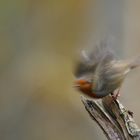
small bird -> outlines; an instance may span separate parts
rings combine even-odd
[[[125,60],[118,60],[114,53],[113,53],[111,49],[106,42],[101,42],[100,44],[95,47],[95,49],[90,52],[82,51],[80,59],[78,60],[75,72],[76,80],[74,86],[83,93],[88,96],[92,98],[102,98],[110,94],[114,94],[114,93],[117,89],[118,91],[116,95],[115,98],[116,100],[119,95],[119,90],[127,74],[133,69],[139,66],[140,64],[140,57],[139,57],[136,59],[131,61]]]

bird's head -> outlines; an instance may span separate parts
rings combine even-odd
[[[87,92],[91,92],[92,88],[92,82],[87,80],[81,79],[77,80],[76,79],[74,86],[76,88],[81,91],[85,93]]]

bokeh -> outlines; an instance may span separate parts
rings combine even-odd
[[[74,79],[73,72],[76,59],[80,49],[93,46],[96,42],[106,37],[112,36],[115,38],[114,43],[117,54],[123,58],[132,58],[140,54],[140,18],[139,14],[140,4],[139,0],[89,0],[10,0],[1,0],[0,3],[0,82],[0,139],[5,140],[86,140],[107,140],[95,122],[92,121],[85,110],[80,98],[80,93],[72,87]],[[139,95],[140,88],[139,84],[140,80],[140,68],[130,74],[125,81],[121,91],[121,95],[120,99],[126,107],[134,112],[135,119],[140,127],[140,112],[139,108],[140,104],[139,100],[140,94]]]

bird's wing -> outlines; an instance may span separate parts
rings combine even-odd
[[[98,78],[99,79],[95,79],[95,81],[93,83],[96,85],[94,90],[99,91],[112,92],[116,89],[120,87],[125,77],[130,70],[129,63],[127,63],[123,61],[118,61],[114,60],[109,63],[101,63],[101,65],[98,65],[97,72],[96,70],[96,74]]]
[[[77,62],[75,71],[75,75],[76,77],[80,77],[87,74],[94,74],[95,71],[98,65],[101,61],[108,62],[115,59],[114,55],[115,56],[113,52],[112,51],[111,47],[109,46],[107,42],[103,41],[99,43],[99,44],[92,48],[92,50],[88,51],[83,50],[81,53],[81,57],[80,58]]]
[[[87,74],[92,73],[94,73],[95,70],[97,65],[96,59],[94,57],[93,51],[92,54],[87,52],[84,50],[81,52],[81,57],[80,58],[77,62],[75,70],[75,75],[76,77],[80,77]]]

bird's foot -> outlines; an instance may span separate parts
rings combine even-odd
[[[112,97],[114,101],[118,99],[119,96],[120,98],[120,89],[118,89],[117,93],[113,92],[115,93],[111,93]]]
[[[120,94],[116,93],[118,94],[115,94],[111,93],[112,98],[114,101],[118,99],[119,96],[120,98]]]

